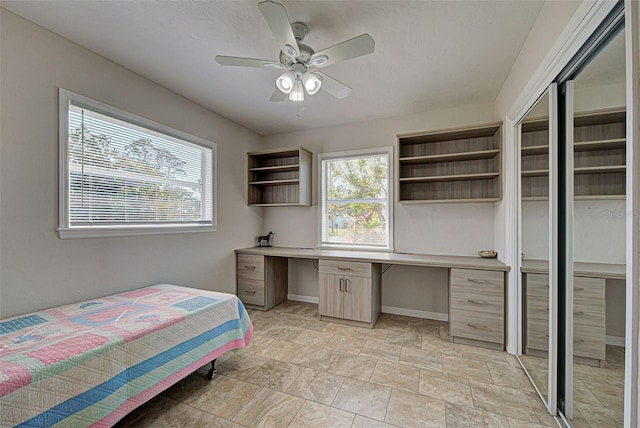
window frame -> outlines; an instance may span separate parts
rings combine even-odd
[[[67,90],[59,87],[59,221],[58,234],[61,239],[153,235],[203,232],[217,231],[217,144],[162,124]],[[173,224],[131,225],[116,224],[71,226],[69,199],[69,109],[70,103],[77,106],[138,126],[185,141],[196,146],[211,150],[211,189],[205,189],[202,193],[202,204],[211,204],[211,220],[198,223]]]
[[[317,166],[319,185],[319,192],[317,238],[318,248],[331,249],[337,249],[359,251],[386,252],[394,252],[394,209],[395,205],[394,192],[395,188],[394,183],[394,165],[393,146],[385,146],[383,147],[325,153],[320,153],[317,157]],[[328,160],[345,159],[359,157],[374,156],[376,155],[386,155],[388,167],[387,173],[388,183],[387,203],[388,209],[387,230],[388,228],[388,243],[387,247],[360,246],[356,245],[325,243],[323,239],[324,232],[323,228],[324,208],[326,204],[327,189],[326,188],[326,170],[323,166],[323,161]]]

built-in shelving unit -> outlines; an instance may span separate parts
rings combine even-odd
[[[487,125],[430,132],[398,135],[398,158],[397,169],[398,173],[397,188],[398,202],[403,203],[491,202],[501,200],[501,122]]]
[[[248,153],[248,206],[293,206],[300,205],[307,206],[311,205],[311,153],[303,148],[288,148],[274,150]]]
[[[576,200],[621,199],[625,197],[626,189],[625,185],[626,165],[625,111],[617,109],[605,111],[577,114],[574,120],[574,195]],[[522,124],[521,155],[522,199],[531,201],[548,199],[549,175],[548,166],[549,160],[548,143],[549,139],[548,128],[548,119],[527,121]]]

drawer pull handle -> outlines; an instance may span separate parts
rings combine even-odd
[[[345,292],[349,292],[348,288],[350,281],[350,279],[346,278],[345,279]]]
[[[344,278],[340,278],[339,281],[339,291],[342,292],[343,290],[343,286]]]
[[[486,280],[482,280],[470,278],[467,278],[467,281],[474,283],[481,284],[486,284],[489,282]]]
[[[350,267],[345,267],[337,266],[337,269],[343,271],[351,271],[354,270]]]
[[[574,291],[585,291],[585,289],[581,287],[579,288],[574,288]]]
[[[468,302],[473,304],[484,305],[489,304],[485,301],[480,301],[469,299],[467,299]]]
[[[247,269],[254,269],[255,271],[256,267],[255,265],[245,265],[243,266]]]
[[[255,295],[256,293],[256,291],[245,291],[247,290],[243,291],[243,294],[248,294]]]
[[[583,311],[578,311],[573,313],[575,314],[573,315],[585,315],[585,312]]]
[[[467,323],[467,325],[471,328],[482,330],[488,330],[488,327],[486,326],[480,326],[473,324]]]
[[[574,340],[574,343],[585,343],[585,340],[583,339],[577,339],[579,340]]]

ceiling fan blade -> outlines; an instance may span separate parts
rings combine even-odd
[[[321,79],[322,83],[321,90],[326,92],[335,97],[341,99],[347,97],[350,93],[352,89],[348,86],[332,77],[324,73],[318,71],[314,71],[313,74],[317,76]]]
[[[373,53],[375,48],[375,40],[367,33],[361,35],[315,53],[311,58],[309,62],[317,67],[323,67],[334,64],[338,62]],[[321,56],[326,56],[327,60],[323,61],[322,60]]]
[[[280,102],[285,101],[288,95],[282,92],[278,89],[276,88],[271,97],[269,100],[269,101],[274,102]]]
[[[281,64],[274,61],[257,59],[237,57],[225,56],[217,55],[215,59],[220,65],[230,66],[256,67],[260,68],[281,69],[286,68]]]
[[[300,53],[285,7],[281,4],[269,0],[258,3],[258,7],[271,30],[274,37],[281,47],[281,49],[285,54],[294,59],[300,55]]]

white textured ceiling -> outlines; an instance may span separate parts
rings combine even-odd
[[[306,109],[300,118],[296,118],[296,107],[294,102],[274,103],[268,101],[275,87],[275,79],[281,72],[275,70],[221,66],[213,60],[217,54],[274,60],[278,58],[279,48],[257,7],[257,1],[173,1],[3,1],[3,7],[124,66],[222,115],[263,135],[415,113],[467,104],[494,101],[543,3],[536,1],[284,1],[290,20],[304,22],[311,29],[304,42],[317,51],[366,32],[376,40],[376,48],[374,54],[326,67],[323,71],[354,88],[349,97],[339,100],[321,91],[303,102]]]

